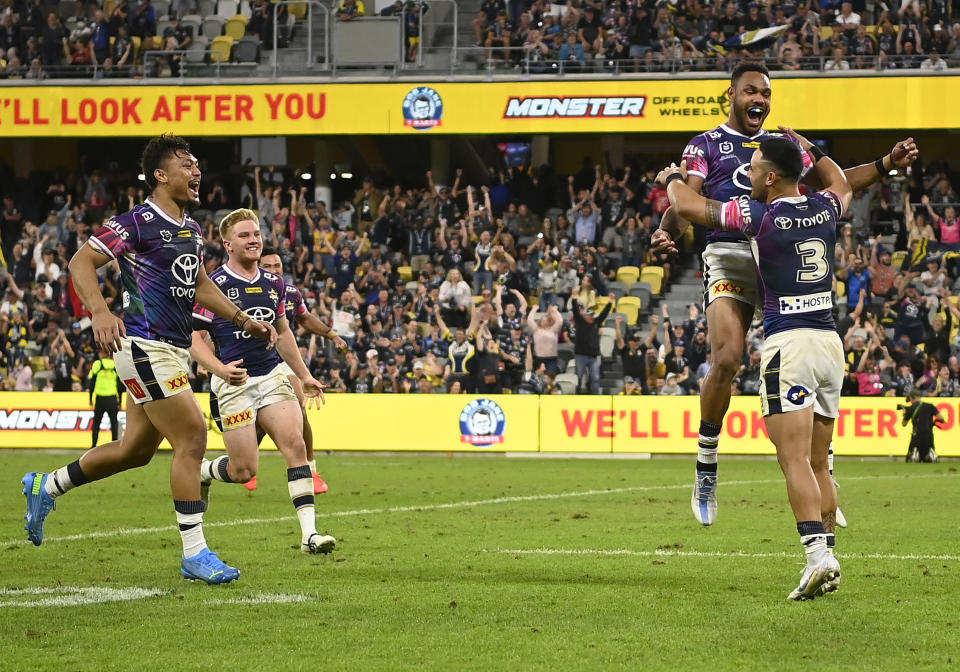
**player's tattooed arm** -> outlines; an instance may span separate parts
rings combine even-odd
[[[718,201],[710,199],[705,199],[704,208],[704,224],[709,227],[718,229],[722,227],[722,211],[723,205]]]

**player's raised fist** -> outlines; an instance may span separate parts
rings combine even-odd
[[[891,161],[895,167],[902,168],[909,166],[919,157],[919,151],[914,138],[910,137],[895,144],[890,153]]]

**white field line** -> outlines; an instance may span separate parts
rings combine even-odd
[[[514,496],[434,504],[349,510],[334,512],[317,512],[317,519],[413,512],[421,512],[533,501],[557,500],[569,498],[628,493],[673,490],[688,490],[692,487],[690,483],[679,484],[599,489],[521,496]],[[175,525],[134,528],[125,528],[57,537],[45,537],[45,543],[162,533],[177,530]],[[265,518],[252,518],[223,521],[206,521],[202,524],[206,529],[214,528],[277,523],[290,520],[292,516]],[[852,477],[843,478],[843,482],[857,481],[944,478],[960,476],[960,472],[906,476],[899,474]],[[721,487],[780,484],[782,479],[722,481]],[[29,544],[26,539],[0,541],[0,548]]]
[[[642,551],[627,549],[572,549],[539,548],[535,549],[484,549],[484,552],[515,555],[620,556],[662,557],[697,558],[709,557],[732,558],[798,558],[797,553],[779,552],[759,552],[731,551],[727,552],[691,551],[672,549],[658,549],[651,551]],[[902,560],[906,561],[921,560],[956,561],[960,560],[960,556],[954,555],[921,554],[846,553],[842,551],[838,553],[838,558],[892,560]]]
[[[134,587],[125,588],[83,587],[62,587],[52,588],[0,589],[0,608],[59,607],[81,606],[102,603],[145,599],[165,594],[163,590]],[[3,599],[10,597],[16,598],[25,595],[50,595],[50,597],[29,600]]]
[[[300,594],[285,594],[257,593],[252,595],[228,599],[214,599],[205,601],[203,606],[216,605],[253,605],[302,603],[316,601],[318,598]]]

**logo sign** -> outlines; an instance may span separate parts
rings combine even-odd
[[[160,229],[160,235],[165,243],[170,243],[172,240],[172,231],[165,229]]]
[[[741,164],[734,172],[732,178],[733,183],[742,190],[752,191],[752,184],[749,175],[749,164]]]
[[[142,214],[143,221],[148,222],[154,219],[154,214],[151,212],[147,211]]]
[[[274,289],[270,289],[268,293],[271,299],[275,305],[278,301],[279,296],[278,292]]]
[[[230,300],[235,300],[239,298],[239,289],[236,287],[232,287],[227,289],[226,295]],[[220,277],[225,277],[224,275]]]
[[[145,398],[146,394],[139,382],[134,378],[123,380],[123,382],[129,393],[137,399],[141,399]]]
[[[431,87],[417,87],[410,91],[404,99],[402,105],[402,112],[404,119],[404,125],[419,130],[427,130],[441,125],[443,112],[443,102],[438,92]]]
[[[733,145],[730,141],[726,141],[719,144],[719,151],[725,154],[729,154],[733,152]]]
[[[773,220],[776,227],[783,230],[787,230],[791,228],[793,222],[791,218],[785,217],[777,217]]]
[[[795,385],[788,390],[786,397],[791,403],[798,406],[802,405],[811,392],[803,386],[799,385]]]
[[[274,310],[266,307],[259,306],[255,306],[245,310],[246,315],[250,317],[252,320],[271,323],[275,318],[275,314]]]
[[[176,391],[181,389],[189,384],[188,375],[185,373],[173,378],[164,381],[169,391]]]
[[[174,261],[171,268],[172,273],[179,283],[189,286],[195,286],[199,268],[199,257],[194,254],[180,254]]]
[[[743,296],[745,295],[745,291],[744,287],[728,281],[717,281],[712,288],[712,293],[714,296],[723,294],[724,295],[730,295]]]
[[[228,415],[223,418],[224,427],[233,427],[253,421],[253,415],[252,408],[239,413]]]
[[[535,97],[509,97],[504,115],[504,119],[527,118],[635,118],[644,117],[644,111],[647,101],[647,96],[622,97]]]
[[[488,399],[477,399],[467,404],[460,413],[459,419],[462,442],[474,445],[490,445],[504,442],[506,423],[504,411],[495,401]]]

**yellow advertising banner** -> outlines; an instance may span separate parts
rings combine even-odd
[[[308,409],[317,450],[408,451],[635,453],[695,454],[699,413],[699,397],[498,395],[485,397],[461,395],[329,395],[323,409]],[[84,393],[0,392],[0,448],[89,448],[94,414]],[[902,427],[896,398],[843,398],[835,432],[834,449],[839,456],[905,455],[912,427]],[[768,438],[757,397],[733,397],[720,439],[721,451],[729,454],[770,455],[775,452]],[[942,456],[960,456],[960,398],[930,399],[946,421],[935,433],[936,448]],[[223,449],[222,436],[209,419],[208,395],[198,393],[197,399],[208,420],[208,449]],[[102,424],[100,442],[109,441],[109,430]],[[275,448],[268,438],[262,447]]]
[[[700,132],[724,122],[728,116],[727,79],[646,80],[617,77],[599,81],[551,80],[514,82],[350,83],[235,85],[42,86],[4,87],[0,92],[0,137],[92,137],[147,136],[167,132],[188,136],[315,135],[346,134],[544,134],[565,133]],[[786,124],[808,131],[889,129],[947,129],[960,127],[960,118],[954,112],[960,105],[960,76],[775,78],[772,112],[766,127]]]

